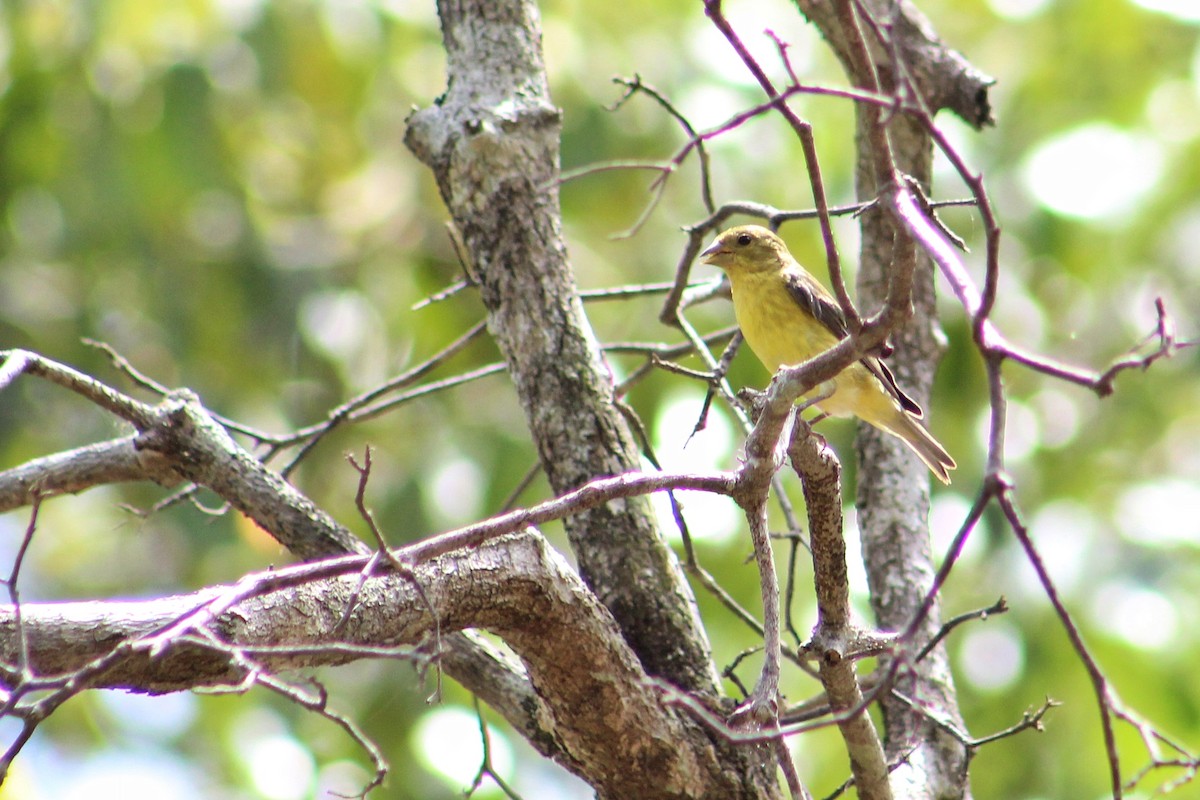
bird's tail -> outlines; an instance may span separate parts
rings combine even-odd
[[[941,444],[914,418],[897,409],[898,413],[887,423],[885,429],[905,442],[940,481],[945,484],[950,484],[949,470],[956,469],[956,463]]]

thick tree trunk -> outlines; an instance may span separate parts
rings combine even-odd
[[[558,192],[560,118],[548,94],[536,4],[527,0],[443,0],[438,4],[448,61],[448,89],[438,103],[412,115],[405,143],[433,172],[457,230],[488,313],[488,327],[504,355],[548,480],[557,493],[567,492],[594,478],[640,469],[640,459],[633,436],[613,401],[612,379],[579,300],[563,242]],[[614,616],[622,634],[649,673],[690,691],[716,697],[719,681],[691,590],[656,524],[646,497],[614,502],[567,519],[566,528],[584,580]],[[760,759],[761,748],[737,746],[714,735],[706,747],[725,768],[718,781],[705,777],[710,797],[775,797],[778,791],[773,758]],[[661,797],[664,787],[649,787],[654,778],[646,773],[647,791]],[[681,756],[699,742],[678,741]]]
[[[612,398],[612,381],[577,294],[562,235],[558,194],[560,113],[548,96],[536,5],[531,2],[439,2],[449,72],[447,92],[437,104],[412,115],[405,143],[432,169],[464,245],[488,315],[488,327],[503,352],[549,482],[556,492],[567,492],[594,478],[639,469],[639,455],[632,436]],[[575,516],[565,524],[585,580],[610,610],[648,671],[690,690],[715,692],[717,679],[692,594],[674,556],[656,526],[647,499],[629,499]]]

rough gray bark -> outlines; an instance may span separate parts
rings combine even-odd
[[[488,315],[488,327],[503,352],[551,487],[560,494],[595,478],[638,469],[639,458],[634,439],[613,400],[611,377],[578,299],[563,240],[556,180],[559,174],[559,112],[549,100],[535,3],[515,0],[455,2],[438,3],[448,61],[448,91],[436,104],[411,117],[405,143],[431,168],[464,245]],[[584,579],[610,611],[647,670],[686,689],[715,693],[718,681],[690,588],[656,525],[647,500],[636,497],[573,516],[565,525]]]
[[[414,564],[410,575],[387,572],[361,584],[362,557],[302,565],[248,577],[234,586],[210,588],[196,594],[150,600],[29,604],[21,608],[28,668],[42,676],[74,676],[75,688],[119,687],[157,693],[244,682],[252,666],[276,672],[380,656],[382,648],[399,645],[429,647],[434,641],[430,607],[436,610],[442,634],[469,628],[486,629],[501,637],[522,658],[522,671],[538,692],[519,708],[507,709],[534,746],[589,782],[601,798],[769,798],[721,760],[726,754],[711,745],[706,731],[686,714],[666,706],[608,615],[570,566],[538,533],[525,531]],[[11,606],[0,606],[0,664],[21,664],[17,619]],[[481,681],[497,673],[516,673],[510,658],[502,671],[483,665]],[[210,619],[205,610],[213,604],[224,608],[231,596],[240,601]],[[20,677],[6,670],[0,678],[9,687]],[[182,618],[207,634],[190,636]],[[510,702],[514,695],[500,691],[499,703]],[[344,610],[353,599],[353,611],[343,624]]]

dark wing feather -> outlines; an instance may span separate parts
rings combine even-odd
[[[808,313],[819,321],[839,339],[847,337],[848,333],[844,316],[839,306],[823,291],[814,288],[812,283],[796,272],[785,269],[783,273],[785,284],[791,297]]]
[[[883,361],[874,357],[866,357],[861,362],[869,369],[888,391],[894,395],[903,410],[917,419],[923,419],[923,410],[918,403],[909,397],[898,385],[893,374]]]
[[[848,334],[845,318],[839,306],[825,292],[815,288],[810,280],[806,280],[799,274],[790,270],[784,270],[783,275],[786,287],[791,297],[808,313],[820,322],[840,339],[845,338]],[[923,418],[923,409],[899,387],[892,372],[880,359],[870,356],[860,361],[892,396],[893,395],[903,410],[918,419]]]

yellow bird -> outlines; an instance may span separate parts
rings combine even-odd
[[[730,279],[736,318],[747,343],[766,368],[773,373],[782,365],[794,366],[823,353],[848,335],[844,316],[834,297],[793,258],[782,239],[767,229],[753,224],[726,229],[700,256],[702,261],[722,269]],[[868,356],[850,365],[831,381],[814,389],[810,396],[821,398],[815,404],[823,413],[835,416],[853,415],[903,440],[943,483],[950,483],[949,472],[957,466],[945,449],[917,420],[923,418],[922,408],[899,388],[890,370],[877,358]]]

